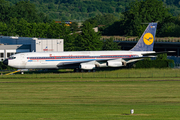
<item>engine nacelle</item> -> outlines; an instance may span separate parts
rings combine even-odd
[[[119,67],[126,66],[126,62],[125,61],[115,60],[110,60],[108,61],[107,62],[107,66],[110,67]]]
[[[113,62],[107,61],[107,66],[112,67],[119,67],[123,66],[122,63],[123,62]]]
[[[82,63],[82,65],[81,63],[79,67],[80,69],[89,70],[94,69],[96,66],[93,64]]]

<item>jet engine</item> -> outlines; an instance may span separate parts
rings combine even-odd
[[[108,67],[119,67],[126,66],[126,62],[122,60],[108,60],[110,61],[106,61],[108,62],[106,63]]]
[[[80,69],[89,70],[94,69],[96,67],[95,64],[82,63],[81,63],[79,67]]]

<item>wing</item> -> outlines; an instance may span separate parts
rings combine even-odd
[[[59,67],[64,67],[69,66],[67,67],[74,66],[78,66],[82,63],[85,63],[97,65],[104,63],[106,63],[108,61],[118,62],[122,62],[126,64],[127,63],[129,63],[141,60],[147,58],[153,58],[157,56],[145,56],[143,57],[139,57],[125,58],[111,59],[103,59],[97,60],[99,59],[95,60],[82,61],[78,61],[66,62],[62,62],[57,65]]]
[[[56,66],[60,67],[64,67],[68,66],[69,67],[74,66],[78,66],[82,63],[85,63],[98,65],[102,63],[106,63],[107,61],[120,62],[124,62],[122,63],[126,64],[138,61],[144,59],[149,58],[153,58],[157,56],[155,55],[166,53],[173,53],[176,51],[165,51],[161,52],[147,53],[142,53],[143,56],[141,57],[123,58],[113,59],[101,59],[93,60],[79,61],[63,62],[60,63]]]

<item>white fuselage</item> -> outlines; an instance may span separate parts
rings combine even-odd
[[[91,61],[110,60],[118,59],[121,58],[125,58],[142,57],[142,53],[154,53],[154,51],[147,52],[137,51],[77,51],[75,52],[35,52],[21,53],[13,55],[8,59],[8,65],[15,68],[26,69],[46,69],[44,68],[55,69],[62,68],[65,63],[85,63]],[[62,67],[59,67],[59,65],[62,66]],[[69,65],[68,69],[70,67]],[[65,66],[64,68],[66,68]]]

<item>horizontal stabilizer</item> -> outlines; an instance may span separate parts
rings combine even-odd
[[[146,53],[142,54],[143,56],[156,55],[157,55],[165,53],[175,53],[177,51],[164,51],[160,52],[150,53]]]

